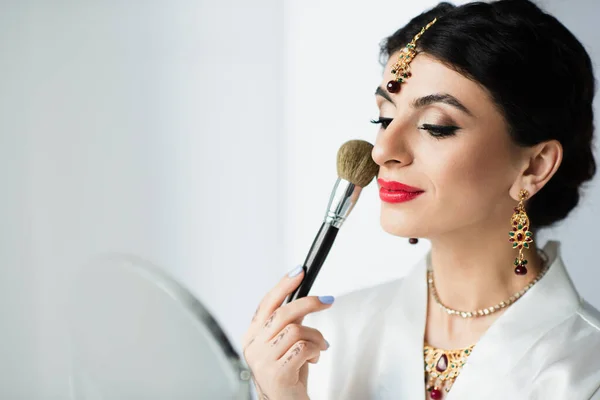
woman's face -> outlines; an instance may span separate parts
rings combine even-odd
[[[431,238],[468,229],[474,232],[493,224],[507,224],[516,202],[508,195],[519,173],[521,149],[510,139],[505,121],[485,89],[422,52],[414,58],[411,64],[412,75],[402,86],[398,93],[389,93],[385,88],[388,81],[392,80],[391,67],[397,59],[397,53],[390,57],[376,98],[382,122],[372,153],[373,158],[380,167],[378,179],[382,201],[381,222],[385,231],[398,236]],[[395,187],[382,183],[380,179],[398,182],[419,189],[421,193],[398,192]]]

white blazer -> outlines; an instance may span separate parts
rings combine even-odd
[[[499,317],[479,340],[449,393],[444,393],[443,400],[517,400],[521,399],[558,400],[600,400],[600,313],[579,296],[559,255],[559,242],[549,241],[544,248],[551,264],[547,274]],[[425,400],[425,392],[423,348],[427,303],[426,271],[429,266],[430,253],[403,278],[340,296],[330,309],[306,316],[303,324],[319,329],[332,346],[322,354],[318,363],[309,365],[308,391],[311,400],[358,399]]]

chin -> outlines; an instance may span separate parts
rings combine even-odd
[[[382,203],[380,218],[380,224],[384,231],[392,235],[406,238],[413,237],[421,238],[425,237],[426,233],[423,228],[423,223],[422,218],[419,218],[416,213],[409,211],[396,208],[385,203]]]

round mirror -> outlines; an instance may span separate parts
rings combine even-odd
[[[131,256],[109,256],[96,260],[82,269],[82,273],[76,280],[70,298],[70,329],[72,397],[77,400],[190,399],[250,399],[250,373],[213,317],[190,292],[155,266]]]

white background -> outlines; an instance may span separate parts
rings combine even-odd
[[[383,68],[378,63],[378,42],[435,1],[383,1],[359,2],[300,0],[150,1],[103,2],[90,0],[6,1],[0,2],[0,165],[1,181],[0,292],[0,398],[59,399],[68,397],[64,315],[65,292],[74,274],[95,254],[118,251],[138,255],[160,265],[190,288],[215,316],[237,347],[260,298],[286,271],[302,261],[319,226],[334,179],[336,150],[346,140],[357,138],[373,141],[376,128],[367,122],[377,114],[373,94]],[[428,249],[425,241],[414,247],[380,230],[378,201],[374,185],[365,189],[359,204],[342,230],[314,289],[314,294],[338,294],[400,276]],[[600,194],[596,180],[568,221],[543,236],[562,240],[565,261],[581,294],[598,307],[600,274],[594,251]],[[543,3],[582,40],[598,65],[600,47],[595,29],[600,5],[591,1],[550,0]]]

